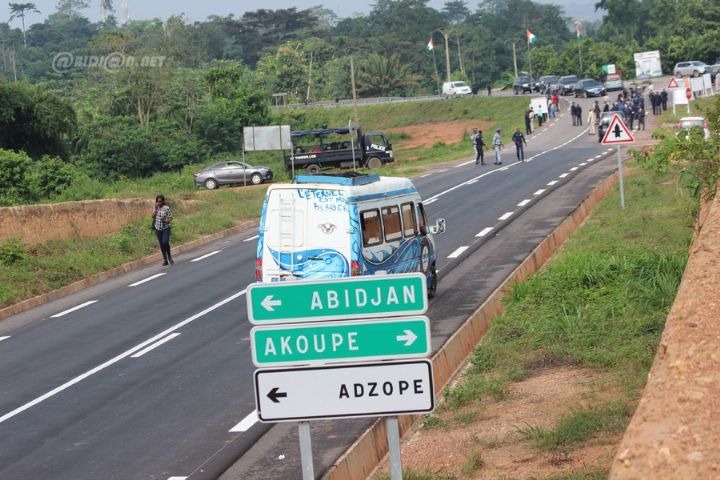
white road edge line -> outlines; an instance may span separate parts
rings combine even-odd
[[[200,257],[191,260],[191,262],[198,262],[205,259],[215,255],[221,252],[223,250],[216,250]],[[247,241],[249,240],[244,240]]]
[[[418,178],[425,178],[433,174],[425,174],[423,175],[422,175]]]
[[[581,163],[577,166],[584,166],[588,164],[585,162]],[[592,161],[592,159],[587,160],[590,161]]]
[[[259,238],[259,235],[254,235],[256,236],[253,236],[249,238],[244,240],[244,242],[249,242],[255,240]]]
[[[526,199],[517,204],[518,207],[523,207],[532,201],[530,199]]]
[[[243,290],[229,297],[184,320],[147,340],[118,355],[98,366],[68,381],[52,390],[17,408],[0,417],[0,424],[9,419],[31,408],[89,377],[101,371],[126,358],[140,350],[184,326],[232,301],[245,294],[247,290]]]
[[[235,426],[229,430],[229,433],[236,433],[245,432],[249,430],[253,425],[259,421],[258,413],[257,410],[254,410],[242,420]]]
[[[76,306],[74,307],[59,313],[51,316],[50,318],[58,318],[88,306],[97,302],[99,300],[92,300]]]
[[[446,258],[457,258],[469,248],[468,246],[462,246],[457,249]]]
[[[548,186],[552,186],[558,183],[558,181],[554,180],[550,182],[546,185]]]
[[[454,167],[452,168],[457,168],[472,164],[473,162],[474,164],[475,160],[470,160],[457,165]]]
[[[467,185],[471,185],[476,183],[480,180],[479,179],[476,179],[469,181],[465,184]]]
[[[128,285],[128,287],[135,287],[163,276],[167,274],[165,273],[159,273],[152,276],[146,278],[137,282]]]
[[[485,236],[493,230],[493,228],[491,227],[487,227],[477,234],[476,237],[483,237]]]
[[[573,167],[569,169],[571,170],[569,171],[574,171],[578,170],[579,167]]]
[[[158,347],[180,335],[181,334],[176,332],[171,334],[164,338],[147,347],[139,352],[132,355],[131,354],[131,358],[139,358]]]
[[[503,221],[511,217],[515,212],[508,212],[498,218],[498,220]]]
[[[537,191],[533,194],[536,196],[540,195],[546,191],[545,189],[541,189]]]
[[[2,336],[4,337],[0,337],[0,342],[1,342],[10,338],[12,337],[10,336]]]
[[[564,178],[568,176],[570,174],[568,173],[564,173],[560,175],[559,174],[559,178]]]
[[[189,477],[185,476],[172,476],[174,477],[169,477],[168,480],[185,480]]]

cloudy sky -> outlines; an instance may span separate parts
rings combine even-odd
[[[253,11],[261,8],[278,9],[293,7],[302,9],[321,4],[332,10],[341,17],[351,16],[355,13],[368,13],[374,0],[256,0],[166,0],[128,0],[131,19],[166,18],[170,15],[184,13],[191,20],[202,20],[211,15],[226,15],[232,13],[240,17],[245,11]],[[599,18],[594,11],[595,0],[537,0],[543,3],[553,3],[563,6],[567,15],[582,19]],[[28,22],[42,21],[47,15],[53,13],[56,9],[57,0],[34,0],[35,5],[43,13],[28,15]],[[84,14],[96,22],[99,16],[98,0],[90,0],[93,8],[87,10]],[[9,16],[7,2],[0,0],[0,21],[7,21]],[[429,4],[435,8],[441,9],[446,0],[430,0]],[[475,0],[470,0],[466,2],[473,11],[479,3]],[[118,11],[123,0],[113,0]],[[13,24],[19,26],[17,19]]]

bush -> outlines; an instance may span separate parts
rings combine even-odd
[[[38,199],[48,199],[54,197],[71,186],[77,174],[76,168],[58,158],[54,157],[44,156],[39,161],[35,162],[29,170],[27,176],[28,183],[34,197]]]
[[[6,266],[10,266],[24,262],[28,257],[28,253],[26,247],[22,242],[22,241],[16,238],[11,238],[0,244],[0,264]]]
[[[30,189],[26,178],[28,170],[32,167],[32,160],[23,152],[19,153],[7,150],[0,149],[0,205],[11,205],[27,201],[30,195]]]

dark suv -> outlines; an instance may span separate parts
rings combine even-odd
[[[558,92],[561,95],[569,95],[574,93],[574,88],[575,84],[580,80],[576,75],[568,75],[560,77],[559,81]]]
[[[521,93],[531,93],[534,85],[534,79],[528,75],[519,75],[513,83],[513,92],[517,95]]]

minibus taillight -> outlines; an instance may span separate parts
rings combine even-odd
[[[262,281],[262,258],[256,258],[255,275],[257,281]]]
[[[358,261],[352,261],[351,264],[351,273],[350,271],[351,276],[360,276],[360,265]]]

